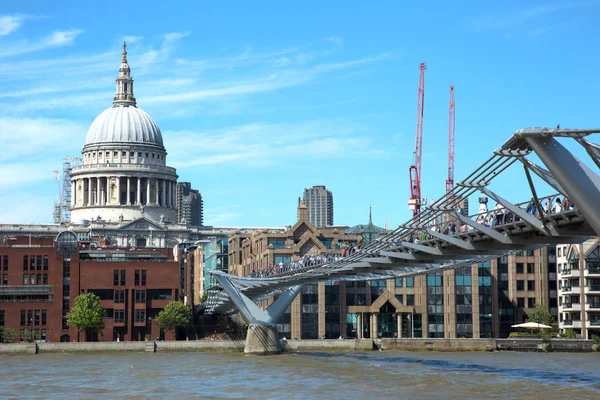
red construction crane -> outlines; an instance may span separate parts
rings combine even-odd
[[[426,67],[426,63],[420,63],[420,77],[418,93],[418,103],[416,129],[416,142],[414,154],[414,164],[409,167],[410,189],[410,198],[408,202],[409,208],[413,213],[413,217],[418,216],[420,212],[421,200],[421,170],[422,148],[423,121],[424,105],[424,74]]]
[[[447,193],[451,192],[454,186],[454,158],[455,136],[455,107],[454,90],[454,86],[450,86],[449,110],[448,113],[448,178],[446,182],[446,189]]]

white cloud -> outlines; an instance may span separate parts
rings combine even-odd
[[[8,35],[17,30],[22,24],[24,18],[21,16],[0,16],[0,37]]]
[[[335,36],[331,36],[327,38],[327,41],[329,41],[333,43],[337,48],[339,48],[343,47],[343,40],[341,37]]]
[[[45,50],[50,48],[67,46],[73,44],[74,40],[84,31],[77,29],[71,29],[73,30],[61,31],[55,31],[43,40],[37,42],[31,43],[27,41],[23,41],[19,43],[3,47],[0,51],[0,57],[10,57]]]
[[[46,159],[48,154],[55,154],[51,152],[59,151],[64,155],[68,154],[79,153],[82,139],[87,129],[84,125],[66,120],[42,118],[14,118],[0,117],[0,138],[2,142],[2,152],[0,152],[0,160],[5,168],[11,168],[9,172],[21,167],[20,163],[23,158],[31,158]],[[12,160],[17,161],[17,164],[7,165]],[[28,171],[33,176],[37,176],[34,172]],[[5,173],[0,175],[6,177]]]
[[[141,36],[132,36],[128,35],[123,37],[123,42],[124,40],[127,44],[131,44],[136,43],[142,41],[143,37]]]
[[[83,32],[83,30],[77,29],[65,31],[55,31],[45,40],[44,44],[49,47],[62,46],[70,45],[74,42],[75,38]]]
[[[509,28],[517,25],[531,22],[534,20],[549,16],[568,9],[577,8],[582,8],[596,4],[596,2],[590,1],[582,1],[578,2],[565,2],[561,4],[549,4],[520,10],[511,14],[503,15],[484,16],[475,21],[474,26],[475,28],[484,29],[496,29]],[[544,33],[541,31],[537,34]]]
[[[300,155],[305,160],[349,158],[359,156],[364,159],[389,157],[391,150],[382,146],[368,134],[368,128],[357,122],[338,120],[329,121],[313,121],[294,124],[248,124],[210,131],[166,131],[164,135],[171,159],[177,168],[186,168],[204,165],[241,165],[258,168],[284,164],[287,159],[295,159]],[[190,154],[190,148],[196,149]]]

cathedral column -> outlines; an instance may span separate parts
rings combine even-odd
[[[117,204],[121,205],[121,200],[120,193],[121,195],[120,181],[121,177],[119,176],[117,176],[117,183],[116,187],[117,193],[116,199],[117,197]]]
[[[171,197],[172,201],[173,207],[176,208],[176,204],[177,204],[175,197],[176,197],[176,187],[173,181],[172,183]]]
[[[127,190],[126,205],[130,205],[131,203],[130,199],[131,189],[131,178],[129,177],[127,177]]]
[[[150,195],[150,184],[151,182],[149,178],[146,178],[146,188],[147,192],[146,205],[150,205],[151,196]]]
[[[167,207],[171,207],[171,201],[170,194],[171,182],[170,180],[166,180],[166,203]]]
[[[91,206],[92,200],[92,182],[91,178],[87,178],[87,183],[88,193],[87,206]]]
[[[77,196],[76,187],[76,182],[77,181],[73,180],[71,182],[72,189],[71,198],[71,207],[75,207],[76,203],[76,194]]]
[[[159,179],[155,179],[155,194],[156,204],[159,205]]]
[[[141,205],[141,178],[138,177],[137,180],[137,205]]]
[[[96,188],[96,193],[94,201],[94,204],[97,205],[99,204],[100,195],[99,191],[100,193],[99,187],[100,189],[100,178],[98,177],[95,178],[96,182],[95,184]]]
[[[162,206],[165,207],[167,206],[166,199],[166,182],[163,178],[163,180],[161,180],[162,184]]]

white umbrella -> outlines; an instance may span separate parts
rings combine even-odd
[[[536,329],[534,328],[543,329],[550,329],[553,327],[544,324],[533,322],[525,322],[527,323],[515,324],[517,325],[512,325],[513,328],[525,328]]]

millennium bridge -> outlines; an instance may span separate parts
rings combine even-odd
[[[437,272],[493,259],[514,251],[532,250],[550,244],[566,244],[581,243],[590,237],[600,235],[600,176],[564,146],[564,142],[575,142],[574,147],[583,149],[587,161],[591,160],[596,168],[600,168],[600,146],[588,140],[594,133],[600,133],[600,129],[575,129],[527,128],[517,131],[488,159],[449,192],[393,231],[359,247],[342,257],[338,254],[322,254],[317,260],[285,266],[266,274],[254,274],[246,277],[232,275],[219,271],[211,271],[218,284],[208,289],[205,314],[217,315],[238,312],[248,325],[245,353],[258,354],[273,354],[282,351],[276,324],[304,284],[328,280],[364,280],[383,279]],[[531,192],[523,195],[525,202],[514,204],[502,197],[502,192],[510,192],[512,187],[496,187],[492,185],[499,176],[517,168],[521,169]],[[459,203],[478,192],[498,203],[495,208],[485,213],[465,216],[459,212]],[[264,311],[256,303],[273,297],[277,298]],[[551,191],[551,195],[538,196],[538,189]]]

